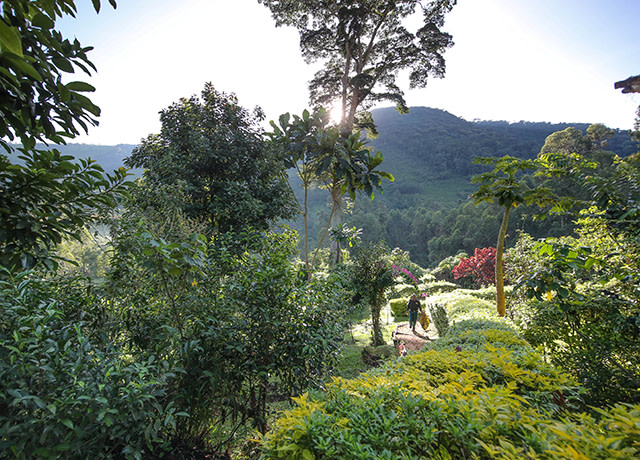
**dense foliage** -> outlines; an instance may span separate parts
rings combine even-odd
[[[495,248],[476,248],[473,256],[466,258],[462,258],[458,264],[454,267],[452,271],[455,280],[459,280],[466,277],[471,278],[477,287],[487,286],[495,283]]]
[[[160,362],[152,360],[134,360],[115,344],[111,343],[101,330],[105,317],[99,313],[104,306],[101,300],[78,280],[43,281],[34,272],[24,272],[0,281],[0,383],[0,437],[3,453],[14,458],[107,457],[124,455],[130,458],[139,457],[143,451],[152,451],[163,443],[167,432],[175,427],[177,413],[172,403],[166,399],[165,383],[174,376]]]
[[[54,31],[56,19],[76,12],[74,0],[29,1],[13,0],[1,4],[0,53],[2,96],[0,144],[21,154],[0,156],[0,456],[16,458],[179,458],[182,452],[210,458],[259,432],[262,458],[606,458],[638,458],[640,364],[640,165],[638,155],[622,157],[606,150],[617,134],[600,124],[581,130],[569,127],[548,137],[537,159],[506,157],[483,160],[496,169],[480,176],[476,201],[496,200],[498,207],[463,204],[452,211],[413,201],[395,209],[356,207],[352,218],[368,220],[364,244],[340,252],[360,239],[359,227],[335,226],[330,233],[340,257],[300,270],[297,233],[273,224],[294,216],[295,206],[284,168],[301,162],[311,181],[330,187],[334,216],[338,197],[361,190],[370,194],[387,174],[375,170],[383,156],[371,155],[359,133],[351,133],[356,112],[372,100],[392,99],[404,110],[402,92],[394,85],[398,70],[409,66],[416,86],[445,71],[441,54],[451,39],[439,30],[445,14],[455,2],[375,1],[354,5],[264,1],[279,22],[300,27],[306,58],[329,58],[312,85],[315,103],[340,94],[343,98],[343,129],[324,126],[316,115],[282,119],[269,144],[259,125],[263,114],[239,107],[236,98],[206,85],[201,97],[182,99],[161,113],[162,131],[145,139],[127,163],[145,169],[143,177],[131,185],[123,168],[108,175],[95,163],[36,146],[36,141],[62,142],[95,123],[100,110],[80,93],[94,90],[84,82],[61,83],[76,67],[89,74],[88,49]],[[379,318],[388,298],[397,317],[413,292],[421,292],[440,338],[421,351],[396,360],[392,346],[377,347],[387,364],[352,379],[330,379],[347,325],[346,316],[360,300],[370,307],[373,345],[385,345]],[[532,201],[544,186],[560,195],[549,227],[535,226],[535,236],[526,233],[530,215],[513,208],[520,231],[517,244],[509,251],[507,288],[459,289],[458,275],[471,272],[479,284],[488,284],[493,253],[498,267],[512,206]],[[387,235],[438,267],[427,274],[404,251],[376,241]],[[400,20],[422,7],[425,26],[412,36]],[[107,217],[111,233],[80,247]],[[295,406],[275,421],[272,406],[294,400]],[[493,303],[509,296],[508,316],[498,318]],[[447,160],[438,150],[445,171],[465,164],[458,155]],[[406,182],[399,195],[419,195],[422,184]],[[489,249],[504,211],[497,251]],[[519,174],[534,165],[542,177]],[[95,247],[109,244],[109,259]],[[463,187],[452,194],[461,200],[468,192]],[[359,39],[371,39],[367,55]]]
[[[160,120],[162,125],[160,134],[148,136],[132,153],[126,161],[128,166],[144,168],[145,185],[152,188],[162,185],[169,185],[180,188],[185,200],[181,207],[185,215],[206,222],[208,234],[233,230],[239,231],[248,227],[264,230],[279,219],[294,217],[294,209],[290,187],[284,179],[284,161],[269,149],[259,124],[263,117],[261,110],[257,108],[253,114],[239,105],[235,95],[219,92],[208,82],[199,97],[184,98],[160,112]]]
[[[88,74],[94,68],[86,53],[92,48],[82,47],[78,40],[70,41],[54,29],[56,21],[62,16],[75,14],[75,2],[71,0],[57,0],[45,3],[20,0],[2,2],[0,26],[0,84],[2,88],[0,108],[0,144],[9,153],[15,149],[8,141],[20,140],[18,163],[0,153],[0,264],[10,268],[31,268],[42,262],[51,270],[57,263],[50,251],[67,235],[78,237],[78,230],[96,219],[99,214],[116,205],[117,197],[126,189],[125,172],[121,169],[110,175],[89,159],[77,162],[55,149],[36,148],[36,141],[63,143],[96,122],[100,110],[81,92],[90,92],[95,89],[87,83],[76,81],[63,84],[61,80],[77,68]],[[98,11],[101,2],[96,0],[93,7]]]
[[[620,401],[637,402],[640,379],[640,320],[640,311],[637,304],[638,291],[636,246],[632,242],[612,239],[602,217],[582,217],[579,238],[566,237],[535,243],[526,235],[521,235],[518,243],[511,252],[510,259],[528,261],[510,269],[520,281],[521,290],[533,300],[514,302],[513,316],[523,323],[526,338],[533,344],[544,346],[553,362],[575,375],[587,388],[590,402],[600,405]]]
[[[322,392],[312,392],[296,400],[297,406],[284,414],[270,434],[263,441],[267,458],[347,458],[356,453],[361,458],[447,458],[493,458],[516,459],[524,455],[534,458],[571,458],[574,452],[588,452],[590,458],[631,458],[639,453],[634,425],[640,415],[638,406],[617,405],[610,409],[597,411],[595,415],[567,411],[581,406],[580,391],[572,378],[545,362],[514,330],[507,320],[498,320],[489,301],[473,308],[453,294],[438,299],[445,304],[457,303],[458,308],[447,308],[455,325],[446,336],[422,352],[389,362],[378,370],[370,371],[352,380],[336,379]]]

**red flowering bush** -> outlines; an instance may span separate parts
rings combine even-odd
[[[490,248],[476,248],[474,255],[468,258],[462,258],[459,263],[453,268],[452,273],[456,280],[469,276],[478,287],[487,286],[495,283],[495,270],[496,248],[488,247]]]

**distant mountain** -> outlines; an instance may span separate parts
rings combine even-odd
[[[136,145],[126,144],[121,144],[109,146],[105,145],[79,144],[70,143],[65,145],[57,145],[50,147],[59,150],[62,154],[84,159],[90,158],[100,164],[106,172],[110,172],[124,166],[124,159],[129,156]],[[12,152],[9,156],[13,161],[17,161],[18,152]],[[36,145],[38,149],[44,149],[51,148],[40,143]],[[142,174],[142,170],[131,170],[137,176]]]
[[[120,144],[112,146],[81,144],[70,144],[57,146],[55,147],[65,154],[71,155],[77,158],[91,158],[101,165],[105,171],[110,171],[118,168],[124,166],[124,159],[129,156],[136,145],[126,144]]]
[[[448,175],[452,174],[461,175],[473,173],[478,169],[471,163],[476,156],[500,156],[509,155],[521,158],[534,158],[544,144],[546,137],[555,132],[563,130],[570,126],[585,131],[590,124],[578,123],[564,123],[558,124],[525,122],[511,123],[503,121],[467,121],[442,110],[423,107],[412,107],[409,114],[400,114],[392,108],[377,109],[371,112],[381,135],[370,143],[385,154],[385,164],[388,158],[400,171],[415,171],[424,177],[437,177],[442,174]],[[617,130],[614,138],[609,141],[608,149],[623,157],[637,152],[638,147],[631,139],[627,131]]]
[[[521,158],[535,158],[544,144],[546,137],[555,132],[563,130],[571,126],[586,132],[588,125],[583,123],[563,123],[559,124],[523,122],[513,123],[502,121],[468,121],[442,110],[423,107],[411,107],[409,114],[400,114],[393,108],[374,109],[372,114],[379,132],[379,137],[370,141],[372,146],[383,153],[384,160],[380,168],[395,175],[395,183],[384,183],[384,193],[375,200],[391,208],[408,208],[419,202],[423,205],[426,197],[429,203],[445,206],[460,204],[476,187],[469,182],[470,176],[481,171],[480,166],[472,164],[475,157],[482,156],[500,156],[509,155]],[[620,156],[625,157],[638,151],[638,147],[631,139],[627,131],[618,130],[607,148]]]

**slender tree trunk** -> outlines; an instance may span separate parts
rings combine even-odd
[[[504,290],[503,256],[507,229],[511,208],[510,204],[505,210],[498,236],[496,251],[495,272],[497,300],[497,311],[499,316],[502,317],[506,316],[506,306]]]
[[[384,288],[382,288],[379,293],[376,302],[376,304],[372,306],[372,320],[373,334],[372,343],[374,347],[384,345],[383,335],[380,326],[380,317],[382,302],[384,298]]]
[[[341,224],[342,212],[342,203],[343,201],[342,190],[339,184],[333,186],[331,191],[332,195],[332,206],[333,210],[329,225],[330,228],[337,228]],[[337,265],[340,260],[339,248],[336,241],[331,241],[330,247],[332,258],[331,265]]]
[[[326,237],[331,226],[334,221],[334,216],[337,212],[338,214],[342,211],[336,207],[336,203],[337,202],[333,201],[331,213],[324,232],[320,240],[317,245],[311,264],[311,266],[316,266],[316,260],[320,249]],[[332,190],[332,198],[333,196],[333,188]],[[338,219],[338,223],[340,223],[340,219]],[[342,205],[340,203],[338,206]],[[333,251],[332,256],[333,258]]]
[[[307,276],[309,276],[310,269],[309,260],[309,252],[308,243],[309,239],[308,232],[308,188],[305,183],[304,192],[304,210],[303,214],[304,228],[304,242],[305,264],[307,272]]]

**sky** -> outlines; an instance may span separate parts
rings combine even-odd
[[[107,145],[135,144],[160,130],[159,112],[181,98],[200,94],[206,82],[211,82],[218,91],[237,94],[240,105],[249,109],[260,106],[270,121],[287,112],[300,114],[308,105],[308,81],[313,77],[314,67],[305,63],[300,54],[297,30],[285,27],[276,28],[268,8],[252,0],[119,0],[116,11],[104,0],[101,12],[96,15],[89,0],[76,0],[79,10],[76,17],[59,20],[56,27],[68,38],[77,38],[85,46],[94,46],[88,56],[99,71],[90,77],[80,73],[71,78],[89,82],[97,88],[89,97],[102,109],[99,125],[73,142]],[[447,15],[443,29],[452,35],[455,45],[445,53],[446,73],[444,79],[431,79],[424,89],[409,90],[408,80],[401,74],[397,83],[404,90],[407,105],[438,108],[465,119],[569,123],[602,123],[612,128],[631,129],[640,100],[640,94],[624,94],[614,88],[614,83],[640,73],[640,0],[459,0],[452,12]]]

